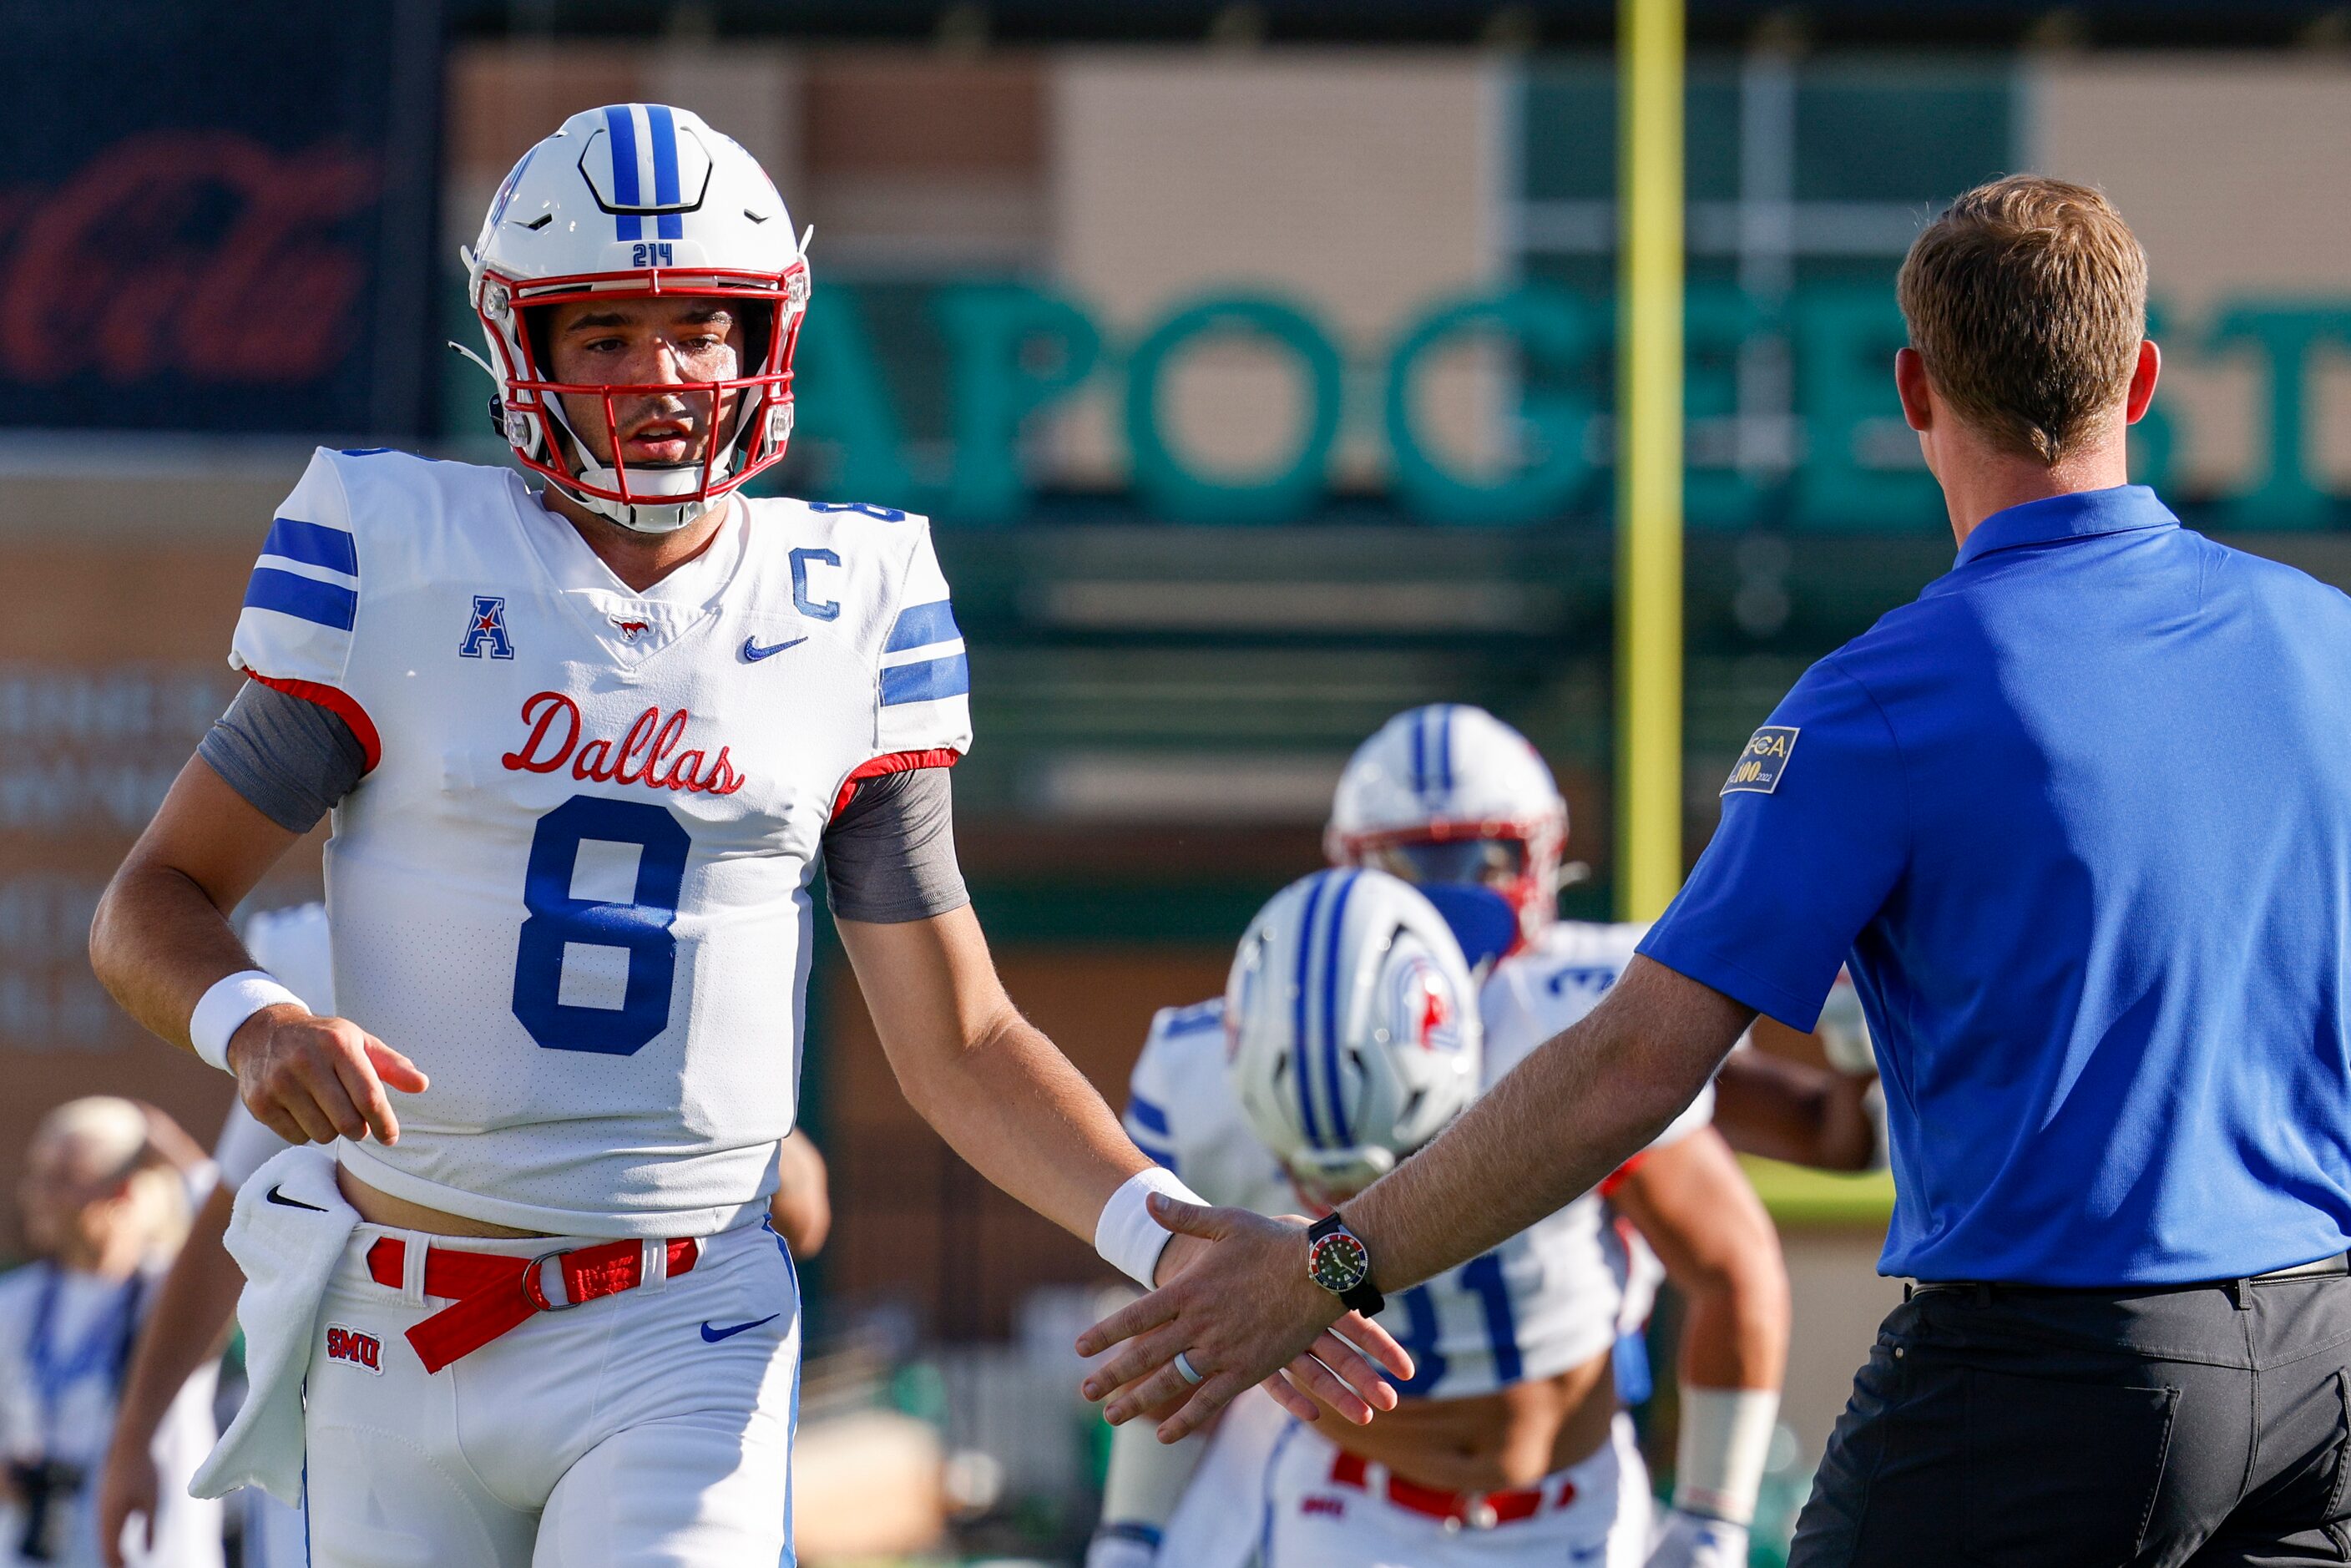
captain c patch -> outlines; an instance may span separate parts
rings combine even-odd
[[[1719,792],[1722,796],[1740,791],[1765,793],[1773,792],[1784,771],[1800,732],[1798,727],[1768,726],[1755,731]]]

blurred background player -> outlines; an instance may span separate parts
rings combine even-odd
[[[1734,1148],[1747,1154],[1832,1171],[1853,1172],[1885,1170],[1889,1161],[1883,1087],[1878,1082],[1872,1041],[1857,992],[1849,977],[1840,976],[1810,1036],[1761,1016],[1716,1075],[1714,1124]]]
[[[192,1176],[200,1186],[210,1174],[192,1166],[202,1155],[161,1113],[118,1097],[92,1096],[66,1103],[42,1119],[30,1145],[20,1195],[25,1232],[40,1260],[0,1279],[0,1453],[6,1460],[0,1493],[0,1564],[97,1568],[101,1559],[94,1485],[139,1326],[160,1310],[158,1281],[187,1232]],[[141,1568],[218,1568],[223,1560],[221,1506],[188,1497],[186,1484],[216,1436],[213,1408],[217,1369],[204,1365],[173,1383],[161,1416],[149,1425],[147,1462],[162,1479],[153,1531],[122,1559]]]
[[[1454,921],[1474,962],[1492,948],[1501,988],[1488,989],[1488,1030],[1533,1030],[1527,1050],[1586,1014],[1619,975],[1647,925],[1562,921],[1558,903],[1570,827],[1566,804],[1547,765],[1525,737],[1479,706],[1439,703],[1399,713],[1355,750],[1341,779],[1324,843],[1332,863],[1373,865],[1416,883]],[[1840,985],[1812,1037],[1763,1019],[1699,1100],[1721,1140],[1742,1151],[1828,1169],[1861,1170],[1883,1160],[1867,1101],[1876,1069],[1857,998],[1847,980]],[[1720,1155],[1718,1140],[1708,1137],[1673,1157],[1692,1162]],[[1498,895],[1516,920],[1505,920],[1479,891]],[[1628,1207],[1643,1202],[1642,1184],[1634,1184]]]
[[[1222,1568],[1257,1549],[1266,1568],[1360,1563],[1389,1568],[1589,1561],[1628,1568],[1647,1559],[1653,1530],[1646,1473],[1618,1402],[1614,1354],[1624,1297],[1602,1199],[1593,1195],[1472,1263],[1393,1300],[1384,1317],[1418,1362],[1403,1406],[1360,1431],[1286,1422],[1254,1396],[1237,1405],[1183,1501],[1158,1520],[1109,1518],[1092,1560],[1097,1568],[1125,1562]],[[1221,1006],[1163,1012],[1137,1070],[1130,1118],[1196,1190],[1263,1211],[1327,1211],[1426,1144],[1516,1058],[1488,1041],[1479,1018],[1478,983],[1438,909],[1407,884],[1379,871],[1320,872],[1284,890],[1259,915],[1241,944]],[[1172,1497],[1201,1450],[1196,1442],[1163,1449],[1147,1429],[1114,1437],[1107,1509]],[[1743,1563],[1744,1530],[1693,1521],[1681,1532],[1704,1536],[1702,1563]]]
[[[125,1523],[136,1518],[144,1531],[156,1518],[162,1482],[152,1450],[154,1435],[189,1379],[219,1358],[245,1279],[223,1243],[235,1193],[255,1172],[288,1144],[255,1119],[241,1104],[232,1106],[213,1156],[216,1178],[161,1285],[131,1358],[99,1486],[99,1544],[108,1568],[129,1568],[120,1545]],[[257,963],[277,976],[318,1014],[333,1015],[332,959],[326,908],[313,903],[255,915],[246,924],[243,939]],[[778,1146],[778,1187],[769,1201],[770,1221],[798,1258],[814,1257],[829,1234],[831,1219],[824,1162],[812,1142],[797,1130]],[[250,1486],[236,1494],[244,1506],[239,1568],[287,1568],[308,1561],[302,1512]]]
[[[1303,1204],[1324,1213],[1439,1131],[1469,1098],[1550,1031],[1531,1024],[1557,1009],[1588,1008],[1614,977],[1607,953],[1592,945],[1539,976],[1532,1009],[1501,975],[1426,998],[1433,1020],[1447,1009],[1479,1012],[1466,1051],[1442,1059],[1468,1071],[1421,1083],[1416,1071],[1432,1058],[1395,1043],[1395,1029],[1362,998],[1411,988],[1378,966],[1425,977],[1427,946],[1451,950],[1454,930],[1469,929],[1485,952],[1479,970],[1521,943],[1522,906],[1461,882],[1437,884],[1440,900],[1455,913],[1444,943],[1411,945],[1411,960],[1385,938],[1383,918],[1425,931],[1425,898],[1404,898],[1388,875],[1326,874],[1292,887],[1261,915],[1235,967],[1266,962],[1265,947],[1284,932],[1293,958],[1311,939],[1307,969],[1269,971],[1314,1041],[1270,1037],[1259,1015],[1234,1011],[1238,988],[1227,999],[1162,1013],[1137,1064],[1128,1114],[1130,1132],[1191,1184],[1222,1201],[1280,1212]],[[1643,1301],[1626,1311],[1630,1254],[1594,1195],[1423,1291],[1404,1293],[1388,1314],[1391,1330],[1419,1360],[1411,1401],[1320,1462],[1357,1486],[1374,1484],[1391,1507],[1419,1516],[1402,1540],[1418,1540],[1430,1521],[1499,1525],[1534,1519],[1564,1490],[1591,1494],[1593,1476],[1563,1479],[1617,1442],[1619,1333],[1637,1329]],[[1660,1138],[1650,1158],[1620,1174],[1612,1194],[1642,1185],[1628,1210],[1659,1244],[1692,1301],[1684,1367],[1684,1473],[1658,1561],[1732,1563],[1744,1559],[1745,1531],[1776,1406],[1786,1287],[1775,1242],[1745,1182],[1716,1139],[1687,1158],[1656,1159],[1705,1134],[1702,1106]],[[1150,1560],[1198,1447],[1162,1449],[1147,1430],[1116,1435],[1094,1568]],[[1582,1549],[1610,1539],[1612,1560],[1638,1562],[1650,1542],[1646,1506],[1614,1524],[1614,1505],[1557,1526]],[[1285,1492],[1267,1518],[1299,1532],[1324,1504]],[[1181,1531],[1165,1561],[1189,1563],[1207,1549]],[[1286,1560],[1339,1561],[1330,1544],[1300,1543]],[[1354,1096],[1384,1108],[1385,1124],[1341,1107]],[[1218,1473],[1252,1440],[1228,1431]],[[1376,765],[1394,724],[1359,752]],[[1333,1033],[1343,999],[1358,1034]],[[1539,1552],[1551,1530],[1515,1535]]]

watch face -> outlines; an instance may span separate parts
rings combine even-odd
[[[1364,1282],[1369,1273],[1368,1251],[1363,1243],[1350,1232],[1339,1229],[1316,1240],[1310,1250],[1308,1273],[1317,1285],[1335,1295],[1343,1295]]]

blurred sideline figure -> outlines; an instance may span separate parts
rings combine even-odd
[[[0,1452],[5,1455],[5,1506],[0,1516],[0,1564],[96,1568],[100,1561],[93,1479],[103,1455],[134,1337],[158,1307],[157,1283],[188,1230],[191,1185],[209,1183],[199,1152],[161,1112],[110,1095],[67,1102],[42,1119],[30,1144],[20,1197],[26,1235],[41,1260],[0,1278]],[[174,1385],[150,1433],[149,1465],[170,1480],[152,1539],[122,1560],[141,1568],[218,1568],[224,1563],[220,1504],[189,1499],[184,1487],[217,1435],[212,1413],[217,1370],[207,1365]]]
[[[148,1540],[167,1490],[151,1454],[152,1440],[179,1389],[192,1377],[217,1365],[244,1281],[222,1243],[234,1197],[246,1178],[288,1145],[235,1103],[221,1131],[214,1156],[217,1176],[177,1258],[157,1289],[157,1305],[139,1336],[99,1483],[99,1533],[108,1568],[126,1568],[120,1546],[128,1521],[139,1521],[133,1540]],[[317,1011],[332,1012],[331,957],[324,906],[316,903],[253,915],[245,927],[246,944],[257,958]],[[248,1487],[243,1490],[242,1568],[291,1568],[308,1560],[301,1512]]]
[[[1400,1409],[1332,1444],[1305,1429],[1271,1453],[1270,1404],[1238,1404],[1181,1519],[1175,1512],[1201,1444],[1163,1448],[1142,1425],[1116,1435],[1092,1568],[1153,1563],[1207,1568],[1264,1540],[1268,1568],[1330,1562],[1491,1563],[1573,1545],[1623,1562],[1726,1567],[1745,1562],[1747,1531],[1776,1413],[1787,1330],[1787,1285],[1773,1228],[1708,1119],[1711,1097],[1706,1096],[1600,1189],[1485,1257],[1399,1298],[1386,1323],[1421,1363]],[[1333,863],[1384,872],[1414,885],[1442,916],[1481,983],[1472,1002],[1484,1029],[1484,1088],[1532,1048],[1592,1009],[1614,981],[1645,927],[1562,922],[1556,916],[1567,812],[1549,770],[1524,737],[1479,708],[1445,704],[1399,714],[1358,748],[1341,780],[1326,844]],[[1332,998],[1351,994],[1336,956],[1351,940],[1346,907],[1376,883],[1338,877],[1318,909],[1307,967],[1286,977],[1315,1046],[1291,1087],[1300,1119],[1288,1143],[1242,1112],[1249,1094],[1225,1069],[1228,1039],[1237,1073],[1254,1050],[1232,998],[1162,1011],[1136,1066],[1127,1119],[1131,1136],[1203,1193],[1218,1185],[1229,1205],[1324,1213],[1442,1129],[1442,1119],[1381,1143],[1341,1104],[1397,1047],[1341,1036]],[[1607,1499],[1568,1511],[1566,1499],[1624,1484],[1646,1497],[1639,1457],[1619,1439],[1618,1409],[1648,1397],[1649,1372],[1640,1334],[1658,1281],[1659,1261],[1689,1301],[1682,1354],[1682,1437],[1674,1502],[1651,1552],[1646,1506],[1620,1516]],[[1263,1521],[1206,1503],[1274,1459]],[[1389,1521],[1394,1557],[1367,1556],[1369,1520]],[[1780,1094],[1773,1103],[1795,1116],[1802,1097]]]
[[[1856,989],[1848,976],[1839,976],[1813,1035],[1805,1035],[1767,1018],[1758,1018],[1745,1040],[1727,1058],[1716,1079],[1715,1124],[1732,1146],[1743,1153],[1835,1171],[1885,1170],[1889,1159],[1884,1094],[1876,1075],[1872,1042]]]
[[[129,1568],[118,1546],[125,1523],[136,1516],[143,1532],[157,1516],[161,1481],[150,1446],[182,1386],[221,1355],[244,1280],[223,1243],[236,1192],[265,1162],[289,1145],[237,1103],[230,1111],[214,1152],[217,1181],[204,1201],[181,1252],[158,1288],[156,1307],[138,1338],[99,1488],[99,1537],[108,1568]],[[245,927],[245,943],[257,963],[276,975],[315,1012],[330,1016],[334,1009],[329,931],[324,904],[311,904],[253,915]],[[813,1256],[829,1234],[831,1217],[825,1165],[811,1142],[797,1131],[780,1146],[780,1185],[771,1202],[772,1221],[799,1257]],[[239,1490],[245,1507],[242,1568],[293,1568],[308,1561],[302,1513],[250,1487]]]

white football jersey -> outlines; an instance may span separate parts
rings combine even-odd
[[[1612,1348],[1625,1324],[1625,1247],[1597,1193],[1584,1195],[1486,1255],[1391,1297],[1382,1322],[1414,1356],[1417,1371],[1402,1392],[1419,1397],[1464,1398],[1571,1369]],[[1124,1127],[1139,1147],[1209,1201],[1270,1214],[1301,1211],[1305,1207],[1278,1159],[1257,1140],[1228,1083],[1222,1000],[1159,1011],[1134,1073]],[[1499,965],[1480,993],[1486,1037],[1482,1086],[1489,1087],[1536,1046],[1588,1013],[1628,963],[1645,926],[1561,924],[1542,941]],[[1674,1142],[1709,1119],[1711,1088],[1651,1146]]]
[[[366,749],[369,772],[335,810],[325,871],[340,1010],[419,1063],[431,1089],[395,1099],[403,1134],[394,1146],[344,1141],[338,1156],[355,1175],[394,1196],[490,1223],[583,1236],[703,1235],[758,1218],[774,1184],[775,1145],[792,1126],[812,909],[808,886],[825,829],[853,779],[952,760],[969,747],[968,667],[925,520],[887,507],[738,498],[708,550],[642,595],[632,591],[510,471],[381,453],[320,451],[273,523],[235,631],[234,665],[343,715]]]

